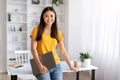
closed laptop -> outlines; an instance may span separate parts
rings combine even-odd
[[[46,53],[39,57],[39,59],[43,65],[47,67],[48,71],[49,70],[53,68],[57,66],[56,65],[53,54],[52,52],[47,52],[49,53]],[[36,75],[40,73],[39,69],[34,59],[31,59],[30,61],[32,69],[33,75]]]

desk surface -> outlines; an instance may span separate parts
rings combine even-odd
[[[28,64],[23,64],[23,67],[16,68],[12,67],[8,67],[8,68],[12,75],[13,74],[32,74],[32,71],[31,66],[28,62]],[[75,72],[72,70],[70,70],[66,62],[65,61],[61,61],[62,71],[65,72]],[[78,71],[92,70],[98,69],[98,68],[92,65],[91,65],[87,67],[79,67]],[[73,64],[73,61],[70,62]]]
[[[92,70],[99,69],[95,66],[91,65],[87,67],[82,67],[80,66],[78,70],[79,71],[81,71]],[[64,72],[74,72],[72,69],[71,71],[65,61],[62,61],[61,63],[63,71]],[[73,63],[72,60],[71,63]]]

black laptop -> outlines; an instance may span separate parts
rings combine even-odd
[[[52,52],[47,52],[49,53],[46,53],[39,57],[40,60],[43,65],[47,67],[48,71],[49,70],[53,68],[57,66],[56,65],[53,54]],[[33,75],[36,75],[40,73],[37,65],[34,59],[31,59],[30,61],[32,69]]]

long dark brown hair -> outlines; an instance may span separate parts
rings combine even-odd
[[[51,32],[50,37],[51,35],[51,37],[56,39],[57,41],[58,42],[59,42],[58,33],[57,19],[57,17],[55,9],[52,7],[47,7],[45,8],[44,8],[41,15],[40,22],[38,26],[38,33],[36,39],[36,41],[38,41],[42,39],[42,35],[44,31],[45,27],[45,23],[43,17],[44,14],[48,11],[52,11],[55,15],[55,20],[53,24],[52,23]]]

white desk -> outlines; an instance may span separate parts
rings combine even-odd
[[[95,80],[95,70],[98,69],[98,68],[92,65],[91,65],[87,67],[79,67],[78,72],[76,72],[76,80],[79,80],[79,75],[80,71],[86,71],[91,70],[92,74],[91,80]],[[68,64],[67,66],[66,62],[63,61],[62,63],[61,61],[63,72],[74,72],[74,71],[69,69]],[[73,61],[70,62],[73,64]]]
[[[23,67],[16,68],[12,67],[9,67],[9,72],[10,70],[11,75],[17,75],[19,77],[20,76],[21,77],[22,75],[25,79],[25,75],[29,76],[29,78],[33,78],[34,76],[33,77],[32,72],[31,65],[29,64],[23,64]],[[78,72],[76,72],[76,80],[79,80],[79,73],[80,71],[84,71],[91,70],[92,71],[92,75],[91,80],[95,80],[95,70],[99,68],[96,67],[91,65],[92,66],[86,67],[79,67]],[[70,72],[68,73],[73,72],[74,72],[72,69],[71,71],[65,61],[61,61],[61,64],[63,73],[66,72]],[[70,62],[73,64],[73,61]]]
[[[11,80],[15,80],[13,79],[12,78],[15,78],[13,77],[12,77],[13,75],[17,75],[17,77],[23,80],[33,79],[34,80],[36,79],[34,75],[33,77],[31,66],[29,63],[25,63],[24,65],[23,63],[23,67],[16,68],[12,67],[8,67],[9,73],[10,76],[11,74],[11,79]]]

